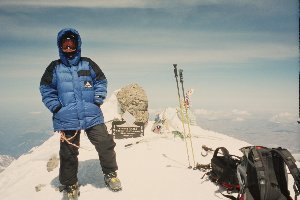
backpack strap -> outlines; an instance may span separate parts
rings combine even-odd
[[[222,195],[227,198],[233,200],[239,200],[239,198],[235,197],[232,195],[228,195],[224,194],[221,192],[220,191],[221,195]]]
[[[243,194],[243,199],[250,200],[254,200],[254,199],[248,188],[245,188],[245,190]]]
[[[218,147],[214,152],[213,158],[214,157],[216,157],[220,149],[222,151],[223,155],[223,156],[228,157],[230,156],[229,151],[224,147]]]
[[[295,163],[296,161],[289,151],[286,149],[282,149],[280,146],[279,148],[273,149],[271,151],[278,154],[283,160],[289,169],[289,170],[293,177],[295,182],[296,187],[294,187],[295,193],[295,194],[299,194],[300,188],[300,173],[298,169],[296,164]]]
[[[262,157],[260,152],[259,152],[255,147],[251,149],[251,150],[253,154],[253,163],[257,173],[258,182],[260,190],[260,199],[264,199],[265,195],[266,183],[266,179],[265,166],[263,160],[262,162]]]

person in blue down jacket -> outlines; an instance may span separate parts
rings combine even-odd
[[[60,152],[60,162],[59,179],[62,185],[64,185],[68,195],[75,195],[78,190],[78,181],[77,177],[78,167],[79,142],[80,138],[80,130],[85,130],[89,139],[94,146],[98,153],[101,167],[104,175],[104,179],[107,186],[114,191],[121,190],[121,185],[116,172],[118,168],[116,161],[116,155],[114,150],[115,144],[112,135],[108,133],[100,107],[107,95],[107,80],[104,74],[97,64],[87,57],[81,57],[81,39],[79,33],[75,30],[70,28],[61,30],[58,34],[57,39],[57,43],[60,59],[51,62],[44,72],[40,82],[40,91],[43,103],[53,114],[53,123],[54,131],[58,131],[61,133]]]

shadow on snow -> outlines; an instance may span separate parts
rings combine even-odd
[[[106,186],[104,180],[104,175],[101,169],[100,164],[98,159],[93,159],[91,160],[81,161],[79,162],[78,173],[78,179],[79,185],[84,186],[88,184],[90,184],[96,188],[105,188]],[[61,185],[59,181],[59,177],[57,176],[51,181],[51,185],[56,188],[57,188]]]

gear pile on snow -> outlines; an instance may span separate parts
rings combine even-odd
[[[215,182],[229,192],[236,191],[238,192],[238,197],[221,193],[223,196],[233,200],[293,200],[288,189],[288,181],[286,165],[295,182],[293,188],[295,192],[295,196],[294,199],[296,200],[300,190],[300,172],[295,163],[296,161],[289,151],[280,147],[276,148],[269,148],[261,146],[251,146],[240,149],[244,156],[241,158],[230,154],[226,148],[222,147],[217,148],[214,152],[213,158],[211,160],[211,170],[207,173],[211,181]],[[223,155],[218,156],[219,149]]]
[[[211,160],[211,170],[208,174],[209,177],[211,181],[215,182],[223,187],[228,191],[232,191],[237,190],[239,191],[240,188],[237,176],[236,169],[237,171],[237,166],[240,162],[241,161],[235,157],[237,156],[231,155],[230,155],[228,150],[224,147],[218,147],[214,152],[214,154]],[[222,155],[218,154],[221,149]]]

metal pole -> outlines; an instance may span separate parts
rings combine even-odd
[[[182,120],[181,119],[184,133],[184,137],[186,148],[187,156],[189,165],[188,168],[192,168],[191,163],[190,165],[190,161],[188,149],[188,145],[186,139],[186,133],[185,128],[183,120],[182,122],[184,115],[183,117],[183,112],[181,102],[180,94],[179,90],[178,77],[177,68],[177,64],[173,64],[175,77],[177,86],[178,98],[180,109],[180,113]]]

